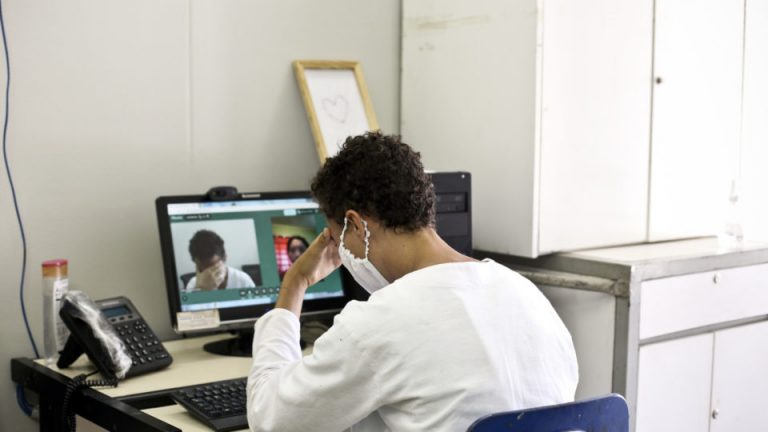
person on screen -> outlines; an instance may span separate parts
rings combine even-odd
[[[283,260],[283,265],[278,265],[279,269],[280,280],[282,280],[288,270],[304,252],[309,246],[309,242],[303,236],[290,236],[285,243],[285,255],[288,259],[287,261]]]
[[[285,274],[290,267],[309,246],[308,240],[301,236],[290,236],[286,242],[286,247],[285,252],[288,259],[285,266],[279,270],[279,277],[281,281]]]
[[[418,154],[398,138],[376,132],[348,138],[336,156],[328,158],[312,182],[312,191],[329,224],[285,274],[275,308],[261,317],[255,325],[252,365],[247,386],[249,424],[252,431],[336,431],[348,429],[371,431],[464,431],[475,419],[490,413],[573,401],[578,379],[576,356],[570,334],[546,298],[528,279],[489,259],[479,261],[453,250],[435,231],[435,192]],[[302,302],[306,289],[343,264],[358,283],[372,294],[366,302],[350,301],[336,317],[330,329],[315,342],[311,354],[302,357],[299,336]]]
[[[308,241],[304,237],[300,236],[293,236],[288,239],[286,246],[287,250],[287,254],[291,263],[296,262],[300,256],[304,253],[309,246]]]
[[[256,286],[248,274],[242,271],[226,265],[226,253],[223,239],[213,231],[207,230],[199,230],[194,234],[189,243],[189,252],[196,267],[196,275],[190,279],[185,288],[186,291],[207,291],[219,289],[242,288],[250,288]]]

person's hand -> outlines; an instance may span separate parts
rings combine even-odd
[[[275,307],[289,310],[299,317],[305,292],[307,288],[326,277],[341,264],[337,244],[331,237],[329,229],[325,228],[309,247],[293,264],[285,275],[279,292]]]
[[[198,272],[196,276],[196,287],[198,290],[207,291],[218,289],[225,279],[227,275],[227,266],[223,261],[220,261],[201,272]]]
[[[341,261],[338,252],[338,246],[331,236],[328,228],[325,228],[312,243],[307,249],[292,265],[286,274],[283,280],[283,288],[297,288],[305,289],[328,276],[330,273],[341,265]]]

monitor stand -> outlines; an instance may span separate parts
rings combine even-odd
[[[240,357],[252,357],[252,347],[254,332],[252,328],[250,329],[243,329],[235,331],[235,337],[207,343],[203,347],[204,350],[213,354]],[[300,346],[303,350],[307,345],[303,338],[300,341]]]
[[[241,357],[251,357],[252,353],[252,344],[254,332],[252,328],[248,329],[237,330],[235,333],[235,337],[208,343],[203,346],[204,350],[211,353],[221,355]]]

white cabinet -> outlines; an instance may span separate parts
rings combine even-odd
[[[715,238],[709,238],[560,253],[534,260],[508,257],[506,263],[515,266],[540,287],[571,332],[579,362],[580,380],[576,398],[582,399],[612,392],[624,394],[629,404],[634,432],[685,431],[726,432],[768,430],[768,417],[763,413],[768,405],[768,271],[768,244],[747,243],[739,250],[722,251]],[[499,262],[505,262],[504,256],[490,256]]]
[[[652,1],[593,0],[587,1],[547,0],[540,12],[543,27],[540,66],[540,110],[539,135],[538,244],[538,253],[638,242],[644,240],[646,233],[650,91]]]
[[[662,278],[643,282],[640,293],[639,334],[640,343],[638,367],[637,432],[667,430],[724,432],[729,431],[768,430],[768,418],[760,414],[762,407],[768,406],[768,368],[768,321],[738,325],[745,320],[764,319],[768,310],[768,263]],[[687,333],[700,333],[691,337],[676,336]]]
[[[422,152],[427,168],[439,170],[468,170],[473,176],[474,243],[478,249],[532,257],[548,252],[645,241],[646,235],[652,44],[652,1],[606,0],[567,1],[441,0],[407,0],[403,2],[401,130],[404,140]]]
[[[744,1],[724,0],[703,0],[692,2],[677,0],[657,0],[655,12],[654,77],[649,216],[648,227],[651,241],[716,234],[721,230],[725,220],[724,211],[728,203],[731,180],[735,177],[740,133],[744,23]]]
[[[673,431],[700,431],[721,432],[768,430],[768,418],[763,413],[768,403],[768,367],[768,322],[761,322],[705,334],[642,346],[639,355],[639,361],[636,432]]]
[[[429,169],[472,171],[475,245],[478,249],[530,257],[552,252],[718,234],[724,226],[732,179],[737,178],[742,112],[742,74],[747,73],[749,87],[760,92],[768,78],[758,73],[765,43],[759,28],[768,21],[763,3],[745,8],[745,0],[657,0],[516,1],[404,0],[403,7],[401,130],[404,140],[420,150]],[[759,162],[745,161],[750,191],[768,158],[763,150],[768,144],[751,140],[749,149]],[[766,99],[758,95],[744,110],[756,120],[745,124],[745,131],[760,139],[760,110]],[[745,52],[751,69],[744,73],[745,37],[750,51]],[[762,205],[759,194],[752,193],[754,207]]]
[[[640,347],[639,354],[638,388],[637,399],[637,414],[635,425],[635,432],[659,432],[666,431],[693,432],[709,430],[709,411],[711,390],[713,335],[707,334]]]
[[[743,106],[742,149],[740,156],[741,202],[745,235],[755,239],[768,240],[768,175],[768,120],[768,61],[768,0],[747,0],[745,30],[744,96]]]
[[[756,431],[768,431],[768,416],[764,415],[768,404],[768,356],[768,323],[763,322],[716,332],[714,336],[714,368],[712,382],[712,426],[709,432]]]

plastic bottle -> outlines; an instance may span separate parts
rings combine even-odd
[[[68,261],[64,259],[55,259],[42,262],[43,286],[42,285],[43,294],[44,344],[44,353],[46,364],[50,365],[55,363],[70,333],[59,316],[62,296],[68,291]]]

